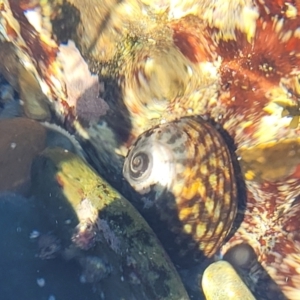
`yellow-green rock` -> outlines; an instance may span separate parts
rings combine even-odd
[[[224,261],[219,261],[212,264],[207,267],[203,274],[202,282],[202,286],[206,299],[207,300],[256,300],[252,294],[239,276],[234,269],[228,262]]]
[[[83,267],[86,267],[85,262],[89,259],[89,268],[91,261],[99,259],[99,266],[103,267],[100,262],[101,258],[110,265],[111,271],[110,275],[98,281],[93,282],[97,293],[104,295],[106,299],[168,299],[172,300],[189,299],[178,275],[174,267],[149,226],[128,201],[118,193],[77,156],[61,149],[46,149],[34,162],[32,168],[32,194],[37,200],[41,213],[53,224],[53,232],[61,239],[65,257],[73,255]],[[95,239],[89,244],[82,244],[77,241],[85,242],[86,235],[80,235],[82,230],[89,221],[96,232]],[[99,278],[91,276],[90,278]]]

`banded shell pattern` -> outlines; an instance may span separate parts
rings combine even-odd
[[[236,214],[237,200],[237,189],[231,155],[222,136],[213,125],[198,117],[186,117],[176,121],[159,125],[140,135],[129,151],[124,163],[123,174],[131,186],[139,193],[144,195],[144,210],[154,207],[155,212],[159,217],[161,221],[166,223],[168,228],[175,236],[177,244],[186,244],[182,249],[197,250],[192,253],[199,253],[208,257],[212,256],[224,240],[230,230]],[[178,255],[187,254],[183,252]]]

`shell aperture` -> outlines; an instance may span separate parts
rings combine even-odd
[[[187,251],[195,250],[202,255],[209,257],[215,253],[229,232],[236,215],[237,205],[237,189],[231,155],[223,138],[213,125],[199,117],[188,117],[168,123],[162,124],[147,131],[140,135],[129,151],[124,163],[123,174],[125,178],[133,188],[145,198],[148,192],[152,192],[148,196],[160,221],[167,223],[167,229],[175,235],[177,244],[185,243],[180,255],[185,255]]]

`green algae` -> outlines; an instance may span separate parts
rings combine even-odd
[[[90,249],[84,250],[80,249],[80,257],[95,256],[102,258],[110,264],[112,271],[110,275],[98,282],[94,283],[95,287],[99,294],[105,295],[105,299],[189,299],[181,281],[176,271],[152,230],[131,204],[100,177],[88,165],[75,155],[60,149],[46,149],[34,162],[32,168],[32,193],[37,199],[41,212],[51,223],[54,231],[60,238],[65,249],[72,247],[72,238],[74,234],[74,229],[83,219],[82,215],[86,214],[102,228],[99,232],[100,237]],[[88,202],[91,207],[82,212],[82,204]],[[98,212],[95,221],[95,212]]]

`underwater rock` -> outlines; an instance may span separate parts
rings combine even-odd
[[[18,50],[12,43],[6,42],[0,42],[0,72],[6,79],[15,90],[19,92],[20,98],[22,100],[23,108],[23,114],[28,117],[33,119],[42,121],[50,119],[50,112],[48,106],[48,102],[47,98],[44,94],[33,72],[25,67],[27,61],[22,61],[18,56]]]
[[[23,102],[23,110],[25,115],[30,118],[41,121],[50,120],[50,112],[47,103],[48,102],[46,96],[44,95],[38,82],[34,75],[32,73],[21,66],[19,66],[19,74],[18,79],[20,94],[20,98]]]
[[[300,147],[299,70],[300,61],[299,8],[295,1],[264,0],[242,1],[172,1],[150,5],[148,1],[78,1],[23,1],[3,0],[1,7],[0,29],[3,40],[10,41],[16,46],[20,58],[28,64],[28,69],[33,70],[57,117],[70,132],[77,133],[96,170],[116,187],[123,184],[120,171],[123,157],[136,137],[156,125],[192,115],[201,115],[210,120],[227,133],[237,155],[241,182],[242,206],[238,211],[238,221],[230,239],[221,249],[221,255],[225,255],[230,249],[241,244],[249,244],[254,251],[257,260],[288,299],[298,299],[300,282],[300,237],[298,233],[300,209],[299,151]],[[66,88],[66,79],[57,58],[60,44],[72,39],[89,66],[90,73],[97,74],[104,88],[100,95],[110,107],[99,124],[81,123],[76,112],[68,103],[70,93]],[[80,248],[93,247],[97,237],[85,219],[74,236]],[[250,275],[253,285],[264,280],[263,273],[251,270]],[[126,186],[121,186],[122,194],[126,192]],[[273,299],[273,294],[264,299]]]
[[[47,232],[49,225],[46,221],[40,217],[36,210],[36,206],[34,201],[15,194],[14,193],[0,193],[0,231],[1,247],[0,264],[1,268],[0,277],[0,289],[1,299],[10,300],[20,299],[24,300],[41,299],[52,299],[51,295],[57,299],[67,299],[80,300],[85,299],[94,300],[99,299],[87,285],[79,284],[79,268],[75,263],[65,262],[60,259],[48,260],[43,260],[38,257],[37,252],[38,248],[36,239],[33,233],[40,232]]]
[[[13,86],[8,83],[2,75],[0,70],[0,120],[7,119],[19,116],[21,115],[21,105],[16,96],[16,92],[13,87]],[[1,49],[1,45],[0,43],[0,47]]]
[[[0,72],[6,79],[14,89],[18,90],[19,89],[18,82],[18,70],[20,63],[19,57],[18,56],[16,47],[11,43],[9,42],[0,42]]]
[[[83,278],[93,282],[95,291],[99,295],[104,295],[105,299],[189,299],[176,271],[151,229],[131,204],[113,189],[104,181],[86,164],[77,156],[61,149],[47,149],[35,159],[32,168],[32,194],[38,199],[37,203],[41,215],[51,223],[53,231],[61,241],[63,257],[68,260],[76,260],[83,269]]]
[[[35,121],[23,118],[16,118],[14,119],[0,120],[0,130],[1,134],[0,145],[0,191],[15,191],[26,192],[26,185],[29,181],[30,177],[30,168],[32,160],[37,154],[45,148],[46,136],[46,131],[44,127]]]
[[[255,300],[255,298],[231,265],[225,261],[219,261],[214,263],[207,267],[203,274],[202,283],[202,287],[207,300]]]

